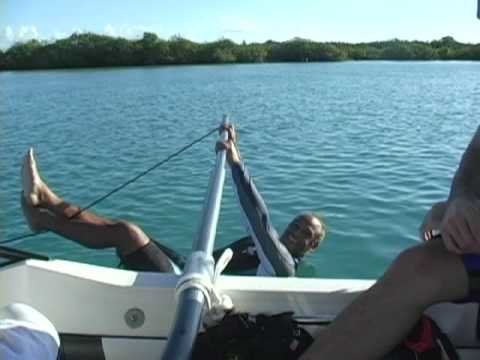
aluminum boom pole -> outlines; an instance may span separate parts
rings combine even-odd
[[[186,266],[183,277],[195,273],[207,274],[211,279],[213,275],[214,265],[212,254],[221,204],[225,175],[226,151],[222,150],[217,153],[215,167],[210,177],[210,181],[198,234],[193,243],[193,253]],[[166,348],[161,360],[189,360],[202,320],[206,298],[202,291],[197,288],[193,287],[186,289],[179,294],[173,329],[169,336]],[[228,139],[228,132],[223,130],[219,140],[224,141]],[[224,115],[223,124],[228,123],[228,117]]]

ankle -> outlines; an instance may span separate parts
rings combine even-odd
[[[42,206],[47,208],[57,206],[63,203],[63,200],[52,191],[46,186],[40,191],[39,197],[40,203]]]
[[[42,230],[50,230],[54,227],[56,220],[56,215],[47,208],[41,207],[43,208],[37,208],[34,217],[34,221],[36,226]]]

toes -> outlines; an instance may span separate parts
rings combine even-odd
[[[38,205],[40,198],[39,200],[38,188],[39,176],[38,176],[32,147],[27,152],[25,156],[23,161],[21,174],[22,180],[23,194],[25,199],[33,206]]]
[[[31,175],[34,180],[38,177],[38,172],[34,155],[33,148],[30,148],[27,155],[29,167],[31,171]]]
[[[34,207],[35,206],[39,205],[40,201],[39,196],[35,193],[30,193],[28,197],[30,201],[30,205],[31,203]]]

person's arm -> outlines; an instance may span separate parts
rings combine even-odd
[[[263,200],[245,166],[241,161],[231,162],[232,175],[239,201],[255,244],[258,256],[260,260],[260,265],[265,273],[272,276],[295,276],[295,263],[293,258],[287,248],[280,242],[279,237],[270,220],[268,210]]]
[[[228,127],[229,135],[229,140],[224,143],[221,142],[217,143],[217,150],[223,149],[227,149],[227,160],[230,166],[237,196],[247,223],[252,238],[255,244],[257,255],[260,261],[260,265],[258,271],[258,275],[281,276],[295,276],[295,262],[292,256],[288,250],[281,242],[278,235],[271,222],[268,210],[263,199],[258,191],[241,158],[238,147],[235,142],[236,138],[234,127]]]
[[[473,138],[465,151],[462,158],[458,169],[453,179],[448,202],[460,197],[473,199],[471,198],[480,199],[480,127],[479,127],[473,137]]]
[[[453,179],[446,210],[441,226],[441,232],[444,243],[448,250],[458,254],[469,253],[480,253],[480,126],[464,153],[462,159]]]

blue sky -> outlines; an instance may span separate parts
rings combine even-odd
[[[76,31],[90,31],[131,38],[139,37],[145,31],[157,32],[163,39],[178,34],[196,41],[210,41],[225,37],[238,42],[245,41],[287,40],[297,36],[319,41],[345,41],[354,42],[380,40],[396,38],[411,40],[431,40],[450,35],[461,41],[480,43],[480,21],[476,19],[477,0],[299,0],[295,1],[277,0],[223,0],[50,0],[0,0],[0,47],[5,48],[14,42],[35,38],[50,40],[67,36]]]

